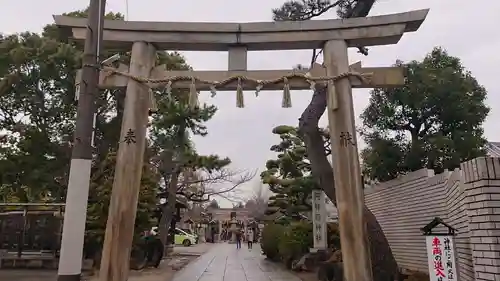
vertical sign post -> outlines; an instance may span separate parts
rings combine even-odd
[[[432,222],[422,229],[426,238],[426,250],[428,259],[429,273],[430,281],[454,281],[459,280],[458,275],[456,260],[454,243],[455,229],[445,223],[439,218],[436,217]],[[443,225],[448,229],[448,233],[433,233],[432,230],[439,225]]]
[[[327,249],[327,239],[326,218],[327,220],[326,213],[326,198],[325,193],[321,190],[313,190],[312,193],[313,215],[313,224],[314,246],[313,251],[315,252],[319,250],[323,250]]]

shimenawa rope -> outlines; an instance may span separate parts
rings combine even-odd
[[[335,76],[324,76],[312,77],[308,72],[307,74],[292,72],[284,76],[272,79],[260,80],[250,77],[242,75],[235,75],[221,81],[210,81],[201,79],[195,76],[176,76],[165,78],[148,78],[131,75],[130,73],[119,71],[115,68],[104,66],[102,70],[111,74],[121,75],[141,83],[148,84],[166,84],[165,89],[169,95],[175,82],[184,81],[191,81],[189,99],[189,103],[192,108],[198,105],[198,93],[196,89],[196,83],[201,83],[210,85],[212,96],[215,96],[217,87],[224,86],[234,81],[237,81],[237,100],[236,105],[240,108],[244,107],[243,96],[243,89],[242,84],[244,81],[256,84],[256,97],[264,86],[283,82],[284,86],[282,107],[287,108],[291,107],[291,101],[289,79],[303,79],[310,84],[311,89],[315,88],[316,82],[331,82],[350,77],[355,77],[363,83],[368,83],[373,74],[371,73],[345,72]],[[329,83],[329,87],[333,87],[333,83]],[[151,101],[154,102],[154,97],[150,97]],[[153,95],[152,90],[149,95]]]

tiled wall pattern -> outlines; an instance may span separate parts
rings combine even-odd
[[[500,172],[500,158],[479,158],[463,163],[461,167],[464,179],[467,209],[467,213],[469,220],[470,246],[471,244],[473,265],[476,280],[486,280],[490,281],[500,280]]]

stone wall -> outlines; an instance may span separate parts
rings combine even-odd
[[[500,158],[483,158],[472,160],[462,164],[461,169],[436,175],[431,170],[423,169],[393,180],[379,184],[365,190],[365,200],[368,207],[375,214],[389,241],[391,248],[400,267],[411,270],[428,271],[427,258],[425,248],[425,238],[419,230],[435,217],[439,217],[457,229],[456,250],[461,281],[475,280],[488,281],[500,280]]]
[[[412,270],[427,272],[428,270],[425,241],[425,237],[421,233],[420,229],[426,225],[436,217],[440,217],[444,219],[446,213],[445,209],[447,174],[435,175],[433,171],[423,169],[409,174],[403,177],[383,183],[365,191],[365,201],[369,209],[374,213],[383,229],[386,236],[390,243],[394,255],[400,267]]]
[[[472,249],[472,259],[476,280],[500,280],[500,172],[500,158],[478,158],[462,164],[463,176],[465,185],[466,203],[468,205],[467,212],[469,219],[470,244]]]
[[[472,255],[470,241],[469,217],[467,211],[467,202],[465,189],[465,185],[463,181],[463,173],[458,169],[451,173],[447,180],[446,199],[444,203],[446,214],[443,219],[457,230],[457,234],[455,239],[456,255],[458,261],[460,280],[474,280],[474,272],[472,260]]]

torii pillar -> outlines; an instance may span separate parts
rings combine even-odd
[[[358,280],[373,280],[372,275],[369,244],[363,212],[364,206],[364,197],[361,179],[361,174],[357,144],[354,109],[353,104],[352,89],[350,81],[346,77],[328,85],[327,109],[328,116],[331,150],[339,224],[345,280],[353,281]],[[349,71],[347,45],[344,40],[327,41],[323,49],[324,61],[328,75],[334,76]]]
[[[100,267],[99,280],[104,281],[116,281],[128,279],[130,259],[141,179],[144,164],[143,159],[145,151],[148,116],[148,111],[151,106],[148,86],[130,79],[127,86],[119,146],[117,156],[108,217]],[[151,44],[144,42],[135,42],[132,47],[130,63],[130,73],[137,76],[148,77],[155,64],[156,50]]]

